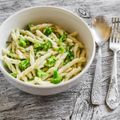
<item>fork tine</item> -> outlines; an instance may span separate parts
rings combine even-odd
[[[113,51],[114,55],[113,59],[112,72],[111,79],[108,91],[106,102],[108,106],[112,109],[114,109],[118,106],[120,101],[118,100],[119,96],[117,84],[118,80],[117,79],[117,63],[116,65],[117,61],[117,52],[120,51],[119,31],[118,32],[119,26],[119,22],[120,22],[118,17],[114,17],[116,18],[112,18],[112,34],[111,41],[109,43],[109,48]],[[114,101],[112,97],[113,97],[113,91],[115,91],[116,96],[114,96]]]
[[[116,22],[115,20],[116,24],[115,31],[115,42],[118,43],[119,43],[119,39],[117,38],[119,38],[118,34],[119,22],[119,18],[116,18]]]
[[[117,27],[117,31],[119,27],[119,18],[117,18],[116,22],[117,26],[116,24]]]
[[[119,43],[120,43],[120,17],[118,23],[119,21],[118,25],[119,23],[118,28],[118,34],[119,32],[118,37],[119,41],[118,39]]]
[[[116,39],[116,43],[119,43],[119,34],[117,32]]]
[[[116,42],[114,43],[118,42],[117,37],[118,39],[118,35],[116,34],[118,30],[119,26],[119,18],[117,17],[113,17],[112,20],[112,33],[110,38],[110,42]]]
[[[113,42],[117,43],[116,42],[116,38],[117,40],[116,36],[117,38],[116,31],[118,26],[117,25],[117,17],[113,18],[115,19],[114,24],[114,37]]]
[[[112,21],[112,30],[110,38],[110,42],[113,42],[114,34],[114,30],[115,26],[114,22],[115,24],[115,18],[113,16]]]
[[[117,33],[116,38],[116,42],[119,43],[119,36],[118,32],[119,26],[119,17],[117,20],[117,31],[116,35]]]
[[[119,33],[120,23],[120,18],[118,18],[118,25],[117,32],[118,30],[117,35],[117,43],[120,43],[119,35],[120,37]]]

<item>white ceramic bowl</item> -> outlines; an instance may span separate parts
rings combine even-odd
[[[18,12],[11,16],[6,20],[3,23],[0,27],[0,59],[2,55],[2,50],[3,46],[5,49],[6,41],[7,41],[9,36],[12,29],[17,28],[22,28],[29,23],[42,23],[47,22],[54,23],[58,25],[63,27],[66,30],[70,32],[77,31],[79,34],[80,39],[81,39],[85,46],[87,51],[87,63],[85,67],[82,72],[81,72],[76,76],[70,80],[63,83],[58,84],[54,86],[46,86],[46,87],[31,85],[25,83],[15,78],[14,78],[5,70],[1,60],[0,61],[0,68],[2,72],[8,81],[16,87],[24,91],[32,94],[41,95],[48,95],[55,94],[61,92],[62,92],[73,86],[79,82],[81,75],[87,71],[93,60],[95,52],[95,43],[89,27],[84,21],[84,20],[79,17],[71,12],[67,10],[61,9],[63,8],[53,7],[29,7],[31,8],[24,9]]]

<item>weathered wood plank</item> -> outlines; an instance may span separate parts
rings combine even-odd
[[[80,78],[80,82],[79,85],[75,86],[75,87],[68,90],[67,91],[57,95],[44,97],[32,95],[23,92],[17,89],[7,82],[1,73],[0,74],[0,120],[119,120],[120,118],[119,111],[120,113],[120,106],[114,111],[110,111],[105,105],[105,98],[108,86],[108,84],[110,77],[111,70],[112,56],[113,55],[108,48],[108,43],[106,43],[102,50],[103,50],[103,76],[102,89],[103,87],[102,103],[101,105],[96,107],[91,104],[90,97],[92,81],[93,79],[96,60],[96,57],[93,62],[93,63],[88,71],[84,74],[82,78]],[[9,16],[17,11],[27,7],[34,6],[39,6],[37,5],[44,6],[49,5],[54,6],[58,6],[63,7],[72,11],[83,17],[84,20],[90,25],[92,17],[96,16],[97,15],[104,15],[109,19],[109,21],[112,16],[120,16],[120,12],[119,14],[120,8],[120,1],[118,0],[111,1],[109,0],[58,0],[60,1],[54,0],[40,0],[42,1],[36,0],[10,0],[12,1],[6,0],[0,0],[0,23],[1,23]],[[120,79],[120,54],[118,57],[118,79]],[[87,14],[84,15],[84,11],[87,11]],[[120,88],[120,82],[119,84],[119,90]]]

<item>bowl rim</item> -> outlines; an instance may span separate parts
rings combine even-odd
[[[89,61],[86,65],[84,69],[78,74],[72,78],[67,81],[59,83],[59,84],[52,85],[46,86],[34,85],[26,83],[18,79],[13,77],[7,72],[3,66],[0,66],[0,69],[2,73],[8,77],[8,79],[12,80],[10,79],[14,80],[13,81],[18,83],[26,87],[36,88],[40,88],[44,89],[49,88],[56,88],[61,87],[68,84],[73,83],[71,82],[75,81],[81,76],[85,73],[90,66],[93,60],[95,55],[95,51],[96,47],[95,42],[93,35],[91,31],[91,29],[85,21],[79,16],[75,13],[67,9],[61,7],[53,6],[35,6],[31,7],[25,8],[16,12],[12,15],[10,16],[1,24],[0,28],[1,30],[1,28],[8,20],[12,18],[18,14],[23,12],[26,11],[33,9],[40,8],[44,8],[57,9],[67,13],[68,14],[70,14],[78,19],[80,19],[85,26],[86,26],[90,33],[92,37],[93,41],[93,48],[92,55]]]

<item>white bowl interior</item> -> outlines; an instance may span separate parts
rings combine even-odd
[[[1,26],[0,29],[0,58],[1,58],[2,52],[2,48],[6,46],[6,41],[8,40],[11,30],[17,28],[23,28],[29,23],[37,24],[41,23],[50,22],[48,23],[53,23],[62,27],[66,30],[70,32],[72,32],[77,31],[79,35],[79,40],[81,40],[84,44],[86,48],[87,52],[87,65],[90,62],[93,56],[94,48],[95,47],[94,44],[93,38],[88,27],[84,21],[79,18],[69,12],[62,9],[50,7],[34,7],[36,8],[31,8],[24,10],[21,11],[8,18]],[[3,69],[3,65],[1,60],[0,61],[0,65]]]

